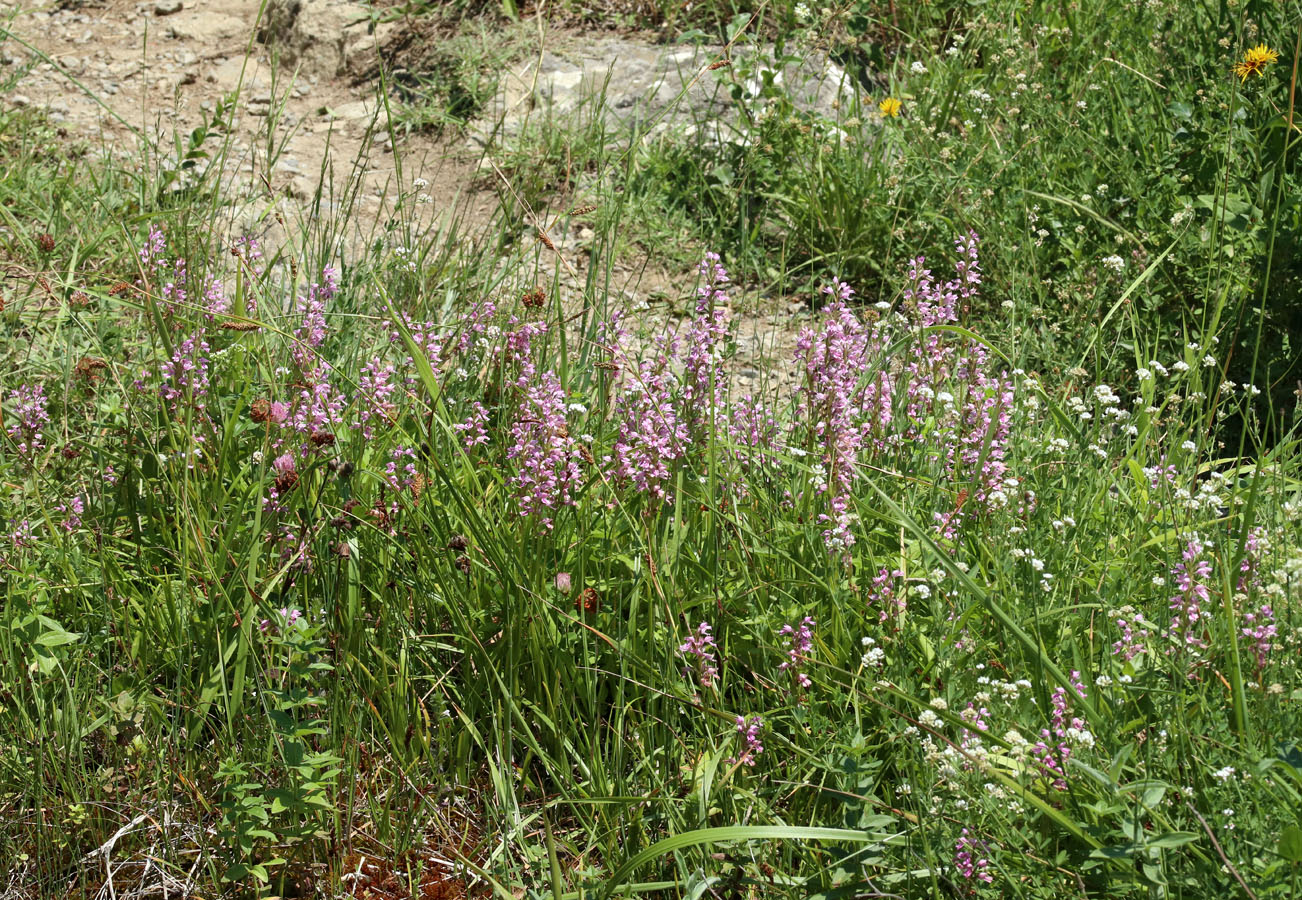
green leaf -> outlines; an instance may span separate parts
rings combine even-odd
[[[1282,830],[1278,841],[1277,851],[1281,857],[1293,863],[1302,863],[1302,829],[1297,825],[1289,825]]]
[[[883,837],[878,833],[855,830],[796,826],[726,826],[695,830],[663,839],[625,862],[612,873],[599,895],[602,900],[606,900],[616,891],[624,887],[626,879],[639,867],[669,853],[689,847],[712,843],[754,840],[790,840],[795,841],[822,840],[863,843],[880,841]]]
[[[1198,838],[1198,834],[1193,832],[1179,831],[1165,833],[1144,842],[1144,848],[1172,849],[1182,846]]]

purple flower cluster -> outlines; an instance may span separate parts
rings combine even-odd
[[[779,630],[779,635],[784,637],[783,644],[788,658],[779,666],[780,670],[788,672],[799,689],[806,689],[812,686],[812,681],[804,669],[805,664],[811,655],[813,646],[813,629],[816,624],[814,619],[807,616],[797,626],[785,625]]]
[[[567,409],[564,389],[553,372],[547,371],[525,385],[517,413],[510,430],[511,445],[506,458],[516,460],[516,470],[511,479],[515,487],[521,516],[539,515],[544,528],[552,528],[551,513],[560,507],[574,505],[574,491],[582,482],[581,458],[577,442],[569,433],[566,417]]]
[[[1066,765],[1072,753],[1072,741],[1082,738],[1087,733],[1085,720],[1070,714],[1072,701],[1065,687],[1057,687],[1051,697],[1050,728],[1041,730],[1041,739],[1032,746],[1032,753],[1043,772],[1053,779],[1053,786],[1059,790],[1066,790]],[[1078,671],[1071,671],[1071,680],[1074,693],[1082,700],[1087,696]]]
[[[163,363],[160,368],[159,395],[173,413],[181,413],[183,405],[202,415],[210,385],[210,348],[203,329],[199,329],[177,345],[170,359]]]
[[[956,241],[960,257],[953,280],[938,284],[921,257],[913,261],[904,295],[907,318],[896,315],[866,325],[845,303],[854,292],[842,283],[824,290],[836,299],[825,309],[821,327],[804,329],[798,339],[796,356],[804,377],[798,400],[797,419],[805,423],[805,450],[822,454],[814,473],[814,489],[826,498],[824,539],[829,551],[848,560],[855,544],[853,491],[862,463],[873,454],[902,446],[925,432],[941,447],[947,473],[956,484],[959,500],[954,509],[936,513],[940,535],[953,538],[961,526],[968,497],[984,509],[1009,505],[1009,488],[1017,482],[1008,478],[1007,445],[1013,427],[1014,387],[1008,375],[991,371],[988,351],[976,342],[962,342],[922,329],[956,321],[960,303],[970,302],[981,282],[976,236],[971,234]],[[892,348],[902,342],[901,325],[915,330],[901,357],[893,355]]]
[[[895,580],[905,577],[902,570],[891,570],[883,567],[879,569],[866,593],[869,604],[878,607],[879,622],[884,623],[890,618],[900,619],[907,610],[907,598],[903,589],[896,590]]]
[[[712,687],[718,672],[715,653],[717,648],[711,632],[711,625],[706,622],[700,622],[696,631],[679,647],[679,653],[688,660],[684,671],[689,677],[694,675],[703,690]]]
[[[80,496],[74,496],[65,504],[60,504],[55,507],[55,511],[64,513],[64,518],[60,525],[64,531],[70,533],[80,526],[82,522],[81,517],[85,511],[84,502]]]
[[[688,328],[683,358],[684,376],[682,407],[686,412],[685,418],[694,440],[704,444],[707,429],[714,425],[715,413],[723,406],[724,384],[722,369],[722,351],[729,332],[730,313],[726,291],[729,277],[716,253],[707,253],[699,268],[703,283],[698,291],[695,315]]]
[[[20,456],[30,458],[45,448],[44,429],[49,422],[48,404],[43,385],[24,384],[9,393],[10,408],[6,432]]]
[[[852,510],[852,490],[857,477],[857,463],[866,433],[872,430],[872,420],[890,422],[891,389],[884,369],[873,382],[865,382],[862,375],[881,349],[875,333],[864,326],[840,299],[825,310],[823,327],[817,331],[806,327],[797,338],[796,361],[803,366],[805,379],[800,395],[796,418],[808,421],[808,442],[822,450],[821,468],[816,471],[815,491],[826,495],[829,511],[818,516],[826,526],[823,535],[829,552],[846,556],[856,540],[852,530],[856,518]]]
[[[1273,610],[1270,605],[1264,604],[1255,612],[1244,612],[1243,619],[1242,635],[1252,641],[1252,646],[1258,670],[1263,669],[1266,665],[1278,631]]]
[[[396,493],[400,493],[412,487],[418,480],[418,471],[415,463],[416,455],[412,448],[404,446],[397,446],[390,451],[390,458],[385,467],[385,481],[389,488]]]
[[[1186,649],[1195,650],[1206,645],[1203,635],[1203,629],[1199,623],[1203,616],[1202,606],[1209,601],[1210,595],[1207,580],[1212,572],[1212,563],[1204,556],[1205,548],[1198,535],[1194,535],[1188,541],[1182,555],[1182,560],[1172,570],[1179,593],[1171,597],[1169,606],[1173,614],[1168,636],[1177,641]]]
[[[1137,656],[1146,652],[1146,641],[1150,636],[1149,623],[1143,617],[1142,613],[1137,612],[1129,619],[1119,617],[1114,622],[1120,633],[1120,638],[1112,644],[1112,655],[1121,656],[1123,662],[1129,662]]]
[[[954,861],[954,867],[960,877],[969,880],[975,879],[987,883],[993,883],[993,878],[989,871],[989,860],[981,856],[984,845],[970,837],[968,828],[963,828],[955,846]]]
[[[465,447],[469,450],[481,445],[487,444],[489,440],[486,427],[489,419],[489,411],[478,400],[471,404],[470,416],[462,422],[452,424],[452,429],[462,434]]]
[[[354,425],[368,442],[375,437],[375,423],[391,426],[396,423],[397,404],[392,399],[398,387],[393,380],[397,367],[378,358],[374,358],[362,368],[356,398],[358,408]]]
[[[298,299],[298,311],[302,318],[301,323],[294,333],[293,359],[305,382],[311,384],[324,380],[326,376],[324,369],[328,367],[317,352],[327,335],[327,324],[325,318],[326,303],[337,293],[340,274],[338,268],[328,265],[323,268],[321,283],[314,282],[309,285],[307,293]]]
[[[740,402],[732,407],[726,424],[728,437],[732,445],[734,459],[744,468],[753,473],[776,465],[778,452],[782,449],[781,440],[781,429],[773,410],[763,402],[746,395]]]
[[[279,621],[286,629],[293,628],[297,622],[303,618],[303,613],[298,609],[283,607],[279,610]],[[265,634],[269,632],[279,633],[279,625],[268,618],[263,618],[259,624],[259,631]]]
[[[621,483],[630,483],[638,491],[668,502],[672,499],[665,489],[673,467],[684,456],[689,437],[688,425],[679,415],[675,397],[676,380],[670,368],[670,354],[663,349],[652,358],[640,361],[632,373],[625,372],[624,390],[615,403],[619,429],[608,462],[613,462],[614,475]]]
[[[751,717],[736,716],[736,730],[742,742],[742,748],[739,754],[727,760],[729,764],[742,764],[754,767],[757,759],[765,750],[759,737],[763,727],[762,718],[758,715]]]

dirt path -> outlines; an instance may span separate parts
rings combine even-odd
[[[374,85],[355,86],[344,74],[348,57],[374,52],[374,40],[354,3],[331,4],[338,37],[293,35],[302,45],[293,65],[272,66],[268,48],[255,39],[260,0],[232,0],[222,3],[170,0],[69,3],[64,0],[22,9],[0,3],[10,37],[0,52],[0,77],[20,77],[3,103],[41,108],[71,136],[97,141],[141,166],[169,166],[177,139],[185,151],[196,127],[211,130],[201,148],[215,159],[226,142],[221,183],[232,231],[252,232],[276,242],[276,211],[290,223],[309,208],[320,183],[323,215],[342,211],[343,186],[353,177],[361,179],[341,250],[346,256],[354,244],[370,245],[400,197],[424,207],[423,218],[427,223],[459,201],[461,214],[483,222],[497,204],[494,193],[467,194],[477,159],[465,145],[414,134],[403,138],[401,182],[383,107],[378,110]],[[143,137],[163,152],[155,159],[142,153]]]

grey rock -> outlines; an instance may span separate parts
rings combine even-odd
[[[657,134],[671,129],[713,144],[736,139],[737,104],[730,94],[739,76],[727,67],[712,71],[707,68],[721,57],[721,49],[693,46],[659,47],[622,38],[592,40],[571,51],[548,51],[524,61],[506,73],[488,114],[470,127],[471,140],[482,145],[518,134],[528,117],[576,112],[581,116],[600,115],[613,130]],[[839,102],[853,93],[855,87],[846,72],[823,54],[810,53],[797,62],[775,63],[772,47],[736,48],[732,58],[735,69],[771,70],[773,84],[783,90],[798,110],[832,116]],[[757,114],[763,106],[761,78],[757,74],[736,85]]]
[[[352,0],[268,0],[262,26],[256,36],[259,41],[278,50],[282,63],[299,68],[304,75],[334,78],[344,73],[347,63],[347,50],[350,44],[363,34],[371,15],[366,5]]]
[[[159,0],[154,5],[154,11],[155,15],[162,16],[172,15],[181,11],[183,7],[182,0]]]
[[[187,12],[169,20],[167,32],[172,39],[192,41],[203,44],[219,44],[245,32],[247,26],[239,17],[209,9]]]
[[[9,98],[12,105],[19,108],[24,108],[30,106],[32,102],[30,98],[23,94],[14,94]]]

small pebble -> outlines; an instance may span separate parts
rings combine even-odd
[[[183,7],[182,0],[158,0],[154,6],[154,11],[156,15],[161,16],[171,15],[180,11]]]

